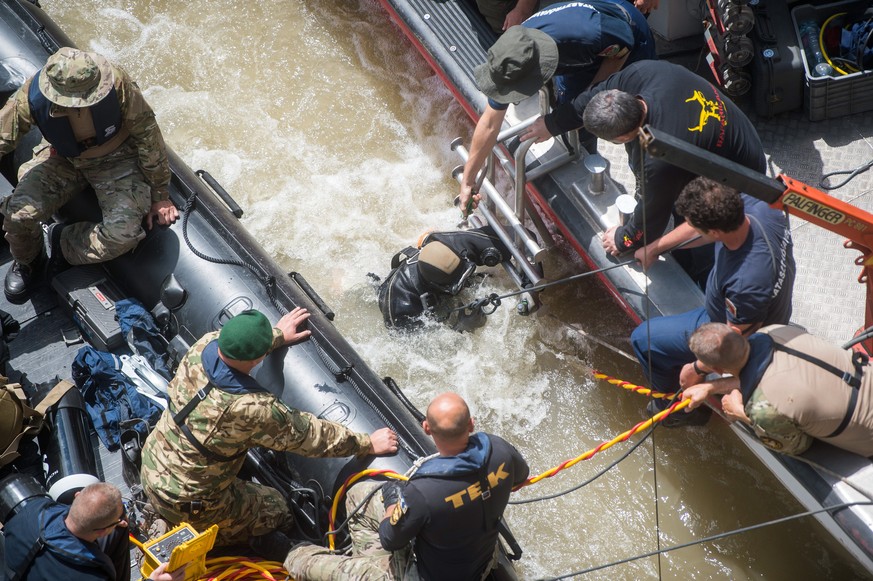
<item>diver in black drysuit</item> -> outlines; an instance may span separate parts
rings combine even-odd
[[[489,225],[464,231],[438,232],[429,234],[421,241],[421,248],[408,248],[396,254],[392,260],[392,270],[378,289],[379,307],[383,314],[385,325],[390,328],[413,328],[423,324],[422,314],[435,312],[440,302],[450,296],[457,295],[466,285],[477,266],[495,266],[510,258],[510,253]]]

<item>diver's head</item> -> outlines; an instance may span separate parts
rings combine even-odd
[[[432,241],[424,246],[421,250],[418,259],[418,270],[423,279],[431,285],[443,291],[453,295],[457,294],[463,287],[467,279],[475,269],[475,265],[471,262],[455,253],[451,248],[439,241]]]

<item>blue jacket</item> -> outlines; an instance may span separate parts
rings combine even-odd
[[[6,565],[15,573],[26,573],[20,578],[38,581],[47,580],[103,581],[116,579],[115,567],[96,542],[87,542],[75,536],[68,530],[64,521],[69,511],[69,507],[46,498],[40,498],[27,503],[23,510],[10,520],[4,527],[6,550]],[[27,556],[34,544],[41,541],[46,545],[37,553],[28,568]]]

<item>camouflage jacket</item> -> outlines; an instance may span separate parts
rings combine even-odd
[[[188,416],[186,423],[196,439],[212,452],[230,457],[257,445],[280,451],[289,451],[309,457],[338,457],[366,454],[371,446],[368,434],[356,433],[339,424],[319,419],[311,414],[290,408],[270,393],[260,392],[237,395],[213,388],[206,397]],[[170,410],[165,410],[143,448],[141,477],[144,484],[171,502],[189,499],[208,499],[217,495],[233,482],[244,461],[244,456],[225,462],[210,461],[194,447],[174,422]],[[219,334],[215,332],[206,335],[191,348],[182,361],[168,389],[173,409],[178,412],[210,382],[200,361],[203,351]],[[283,344],[281,332],[274,328],[273,349]]]
[[[156,121],[154,112],[146,101],[136,83],[118,66],[112,65],[115,86],[125,126],[138,153],[138,164],[151,188],[152,202],[167,200],[169,196],[170,171],[166,148],[161,131]],[[34,123],[28,100],[28,92],[33,78],[26,81],[7,102],[0,112],[0,155],[4,155],[14,150],[20,139],[29,132]]]

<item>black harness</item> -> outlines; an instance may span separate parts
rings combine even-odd
[[[774,350],[783,352],[807,361],[836,376],[852,388],[846,412],[842,420],[838,426],[827,438],[835,437],[842,433],[848,425],[855,411],[864,370],[869,361],[869,356],[860,352],[854,352],[852,356],[852,362],[854,369],[854,374],[836,367],[813,356],[780,344],[774,341],[773,346]]]
[[[193,446],[208,459],[215,462],[228,462],[233,461],[245,455],[248,450],[244,450],[232,456],[224,456],[206,448],[193,434],[185,422],[190,413],[205,399],[214,386],[210,383],[205,387],[198,390],[194,397],[183,407],[181,411],[172,415],[172,419]],[[169,403],[170,412],[173,413],[172,407],[172,402]]]

